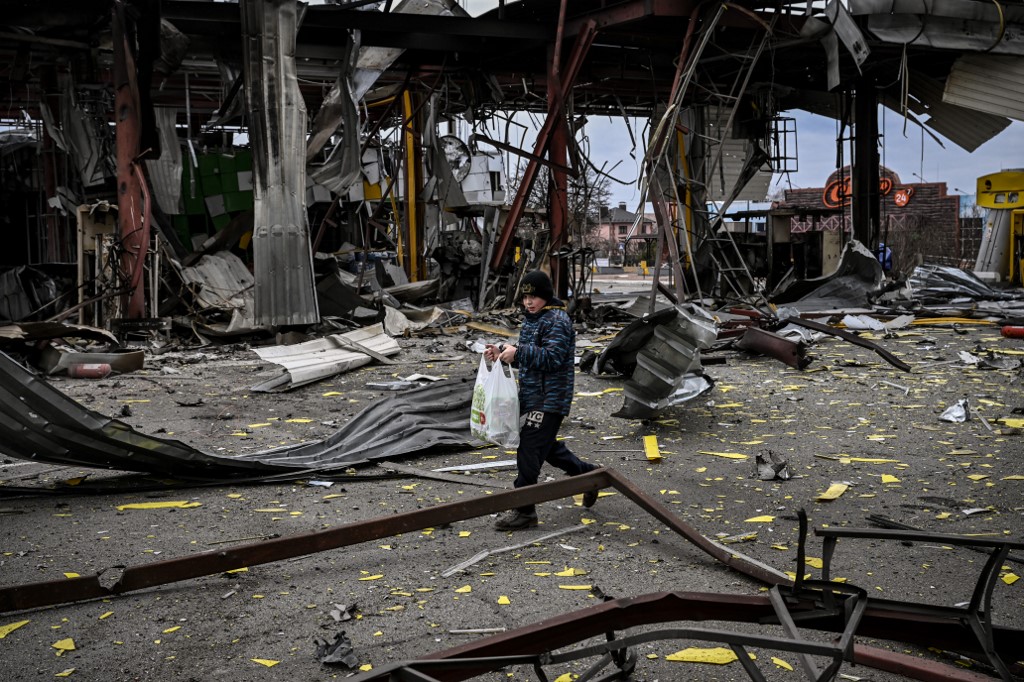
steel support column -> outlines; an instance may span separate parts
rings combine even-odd
[[[560,249],[566,242],[569,217],[567,183],[567,174],[563,169],[567,162],[568,126],[565,115],[565,103],[562,99],[562,90],[559,85],[557,45],[552,49],[551,68],[548,75],[547,93],[549,118],[554,120],[548,154],[552,165],[549,169],[548,200],[548,219],[550,231],[549,260],[552,281],[556,295],[564,299],[567,294],[567,281],[562,272],[561,261],[558,254]]]
[[[522,180],[514,198],[490,263],[493,270],[498,270],[506,257],[516,228],[525,210],[528,197],[541,165],[531,158],[524,171]],[[585,57],[596,34],[594,22],[587,22],[580,31],[566,65],[560,74],[561,83],[557,101],[560,105],[569,96]],[[560,106],[555,112],[550,111],[541,129],[538,133],[533,152],[533,156],[542,156],[549,147],[553,131],[558,119],[564,116],[564,111]]]
[[[143,318],[145,310],[143,278],[135,273],[144,267],[147,244],[142,240],[143,202],[140,175],[133,172],[133,165],[140,152],[141,126],[140,109],[135,62],[128,40],[127,28],[124,21],[124,4],[118,0],[113,8],[112,35],[114,63],[113,73],[115,92],[115,128],[118,218],[119,230],[124,250],[121,267],[134,284],[123,300],[122,317]]]
[[[880,217],[879,168],[880,161],[878,151],[877,96],[873,77],[863,74],[856,82],[854,110],[855,114],[854,166],[852,170],[853,196],[852,214],[853,226],[853,237],[873,251],[877,245]]]
[[[403,118],[404,174],[404,200],[406,244],[408,258],[407,271],[411,282],[419,282],[423,273],[423,221],[425,209],[422,199],[422,154],[420,116],[419,108],[415,104],[411,93],[407,88],[402,95]]]

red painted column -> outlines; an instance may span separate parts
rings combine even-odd
[[[122,270],[131,284],[123,300],[122,316],[128,318],[140,318],[144,316],[144,279],[141,275],[147,247],[143,237],[145,208],[139,174],[133,172],[133,163],[138,156],[141,131],[135,61],[130,48],[123,19],[124,7],[119,0],[114,6],[112,23],[114,62],[113,72],[115,92],[115,128],[118,216],[119,230],[124,250],[122,257]]]

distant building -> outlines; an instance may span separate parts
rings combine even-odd
[[[960,194],[947,194],[947,185],[942,182],[905,183],[893,170],[882,167],[880,171],[881,214],[878,239],[892,249],[895,270],[907,270],[919,261],[948,265],[959,265],[971,255],[965,254],[960,222]],[[847,166],[831,173],[823,187],[785,190],[783,201],[775,203],[771,212],[775,218],[774,245],[795,251],[791,255],[796,264],[803,259],[803,254],[796,253],[796,249],[807,250],[807,261],[820,263],[820,267],[808,268],[807,277],[830,272],[830,261],[837,262],[839,250],[850,239],[852,220],[851,168]],[[778,218],[788,216],[788,220],[780,223]]]
[[[617,207],[601,206],[600,211],[600,219],[594,235],[599,246],[610,245],[615,242],[624,243],[629,236],[643,238],[649,238],[657,233],[653,216],[644,215],[636,230],[631,233],[631,229],[637,221],[637,214],[627,210],[625,202],[620,202]]]

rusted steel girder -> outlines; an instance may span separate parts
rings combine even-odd
[[[898,358],[889,351],[874,343],[849,332],[832,327],[818,322],[797,317],[792,317],[787,321],[793,324],[826,334],[839,337],[851,343],[873,351],[892,365],[903,371],[910,372],[912,367]]]
[[[392,679],[434,679],[449,682],[468,679],[507,665],[506,656],[536,655],[556,650],[590,638],[633,627],[676,621],[721,621],[743,623],[777,623],[769,597],[695,592],[663,592],[611,600],[586,609],[556,616],[504,633],[426,655],[423,660],[389,664],[352,679],[356,682],[381,682]],[[963,629],[955,620],[941,622],[907,613],[867,606],[857,635],[953,649],[962,637]],[[901,654],[854,644],[853,655],[855,661],[930,682],[980,682],[986,678],[975,673]],[[841,613],[809,618],[821,608],[817,600],[799,599],[789,604],[790,614],[799,615],[800,627],[842,633],[845,621]],[[1023,632],[1006,629],[1002,644],[1006,649],[1015,651]],[[431,677],[402,677],[399,671],[411,669]]]
[[[774,358],[794,368],[802,370],[810,364],[811,360],[806,357],[806,345],[802,342],[796,342],[773,333],[755,327],[751,327],[746,329],[742,336],[736,343],[737,348]]]
[[[124,3],[118,0],[113,8],[112,41],[114,54],[115,120],[118,219],[119,231],[124,249],[121,266],[123,271],[130,274],[130,289],[127,295],[122,315],[128,318],[140,318],[144,316],[145,301],[142,274],[148,244],[143,238],[144,226],[144,213],[148,213],[147,203],[142,196],[141,184],[145,182],[135,171],[135,163],[140,151],[141,127],[140,102],[135,61],[128,40]]]
[[[542,156],[548,148],[558,120],[564,117],[564,102],[569,97],[585,57],[596,35],[596,29],[593,22],[586,22],[579,32],[566,66],[559,75],[560,88],[555,99],[556,108],[549,111],[542,128],[538,133],[533,153],[534,156]],[[540,164],[531,158],[524,170],[523,177],[511,206],[491,261],[491,268],[496,271],[507,255],[515,229],[525,210],[530,191],[539,171]]]
[[[784,574],[734,552],[705,538],[614,470],[603,468],[583,475],[407,513],[348,524],[334,529],[278,539],[120,569],[69,579],[25,584],[0,589],[0,613],[104,597],[222,572],[307,555],[426,528],[610,487],[614,488],[691,542],[718,560],[751,577],[770,584],[786,584],[789,580]]]

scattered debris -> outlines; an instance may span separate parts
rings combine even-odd
[[[351,640],[347,636],[345,631],[340,631],[329,640],[318,638],[314,640],[316,647],[315,657],[322,663],[331,665],[339,664],[351,669],[358,668],[359,660],[354,651]]]
[[[454,565],[444,570],[440,573],[441,577],[447,578],[476,564],[490,556],[497,554],[504,553],[543,542],[570,533],[579,531],[585,529],[586,525],[580,525],[560,530],[537,537],[521,543],[494,549],[481,551],[472,557],[464,561]]]
[[[953,405],[949,407],[940,415],[939,419],[943,421],[958,423],[966,422],[970,417],[970,410],[969,401],[966,397],[959,400]]]
[[[385,333],[382,325],[378,324],[366,328],[342,334],[333,335],[299,344],[253,349],[261,359],[281,366],[283,372],[276,377],[253,386],[254,391],[285,391],[361,367],[375,360],[387,364],[391,362],[387,357],[398,353],[400,348],[397,342]]]
[[[755,469],[757,478],[767,481],[772,480],[789,480],[792,476],[787,460],[777,453],[771,450],[766,450],[756,455],[755,462]]]

